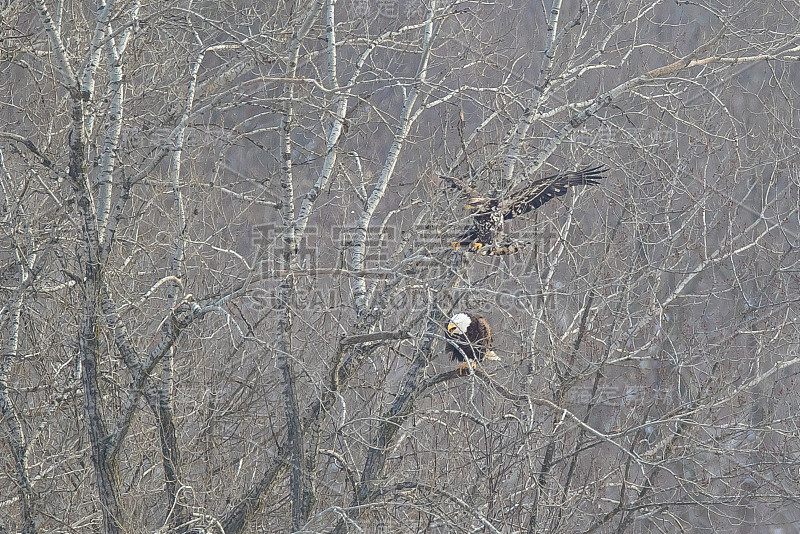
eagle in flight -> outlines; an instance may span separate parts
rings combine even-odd
[[[472,212],[473,224],[469,230],[452,243],[456,248],[463,245],[468,246],[470,251],[487,254],[479,250],[485,245],[491,245],[507,250],[503,252],[488,252],[488,254],[514,253],[519,250],[519,246],[499,247],[498,237],[502,232],[503,222],[538,208],[553,198],[564,195],[570,187],[578,185],[598,185],[607,170],[603,165],[586,168],[580,171],[561,173],[536,180],[502,198],[488,198],[459,178],[447,177],[443,178],[469,195],[470,202],[464,207]]]
[[[475,369],[477,361],[501,359],[491,350],[493,341],[490,325],[484,317],[461,312],[454,315],[447,326],[447,345],[446,350],[449,354],[451,360],[462,362],[458,369],[460,373],[469,369],[470,364]]]

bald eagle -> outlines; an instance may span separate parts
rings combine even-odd
[[[447,326],[447,345],[446,349],[450,356],[450,360],[463,362],[458,368],[460,372],[468,369],[470,364],[475,369],[476,362],[485,360],[496,360],[500,359],[492,349],[491,329],[488,322],[485,318],[461,312],[454,315]]]
[[[473,223],[471,228],[452,244],[457,247],[461,245],[468,245],[471,251],[478,251],[483,245],[496,245],[497,236],[501,233],[503,222],[538,208],[553,198],[564,195],[570,187],[578,185],[597,185],[607,170],[601,165],[574,172],[561,173],[536,180],[503,198],[487,198],[458,178],[444,178],[466,192],[470,198],[470,202],[464,207],[473,212]],[[512,246],[511,253],[520,249]]]

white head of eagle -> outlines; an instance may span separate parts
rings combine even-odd
[[[454,315],[447,326],[447,345],[446,350],[449,354],[451,360],[463,362],[472,361],[499,360],[495,352],[491,350],[493,341],[490,327],[488,322],[485,318],[467,313],[461,312]]]
[[[451,333],[456,333],[466,335],[468,329],[472,321],[471,317],[467,314],[462,312],[456,314],[452,317],[448,326],[448,331]]]

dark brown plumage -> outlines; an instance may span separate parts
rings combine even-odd
[[[451,360],[465,363],[458,368],[462,370],[467,368],[469,361],[474,367],[476,361],[491,360],[499,360],[495,352],[491,350],[493,340],[490,326],[484,317],[463,313],[457,313],[451,319],[447,327],[447,345],[446,350],[450,356]]]
[[[488,198],[482,196],[461,180],[449,179],[449,181],[469,194],[471,202],[465,207],[473,212],[473,225],[454,245],[469,245],[472,250],[476,250],[485,245],[496,244],[496,236],[500,232],[503,221],[510,220],[538,208],[553,198],[566,194],[569,188],[578,185],[598,185],[606,169],[601,165],[574,172],[561,173],[536,180],[503,198]]]

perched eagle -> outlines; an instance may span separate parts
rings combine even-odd
[[[468,245],[472,251],[478,251],[483,245],[497,245],[497,236],[501,233],[503,222],[538,208],[549,200],[565,194],[570,187],[578,185],[598,185],[606,169],[601,165],[574,172],[561,173],[536,180],[503,198],[487,198],[459,178],[444,178],[469,195],[470,201],[464,208],[473,211],[473,226],[452,244],[455,246]]]
[[[467,370],[470,364],[475,367],[477,361],[500,359],[492,349],[492,337],[490,325],[485,318],[465,313],[457,313],[451,318],[447,328],[447,351],[450,355],[450,360],[462,362],[459,371]]]

